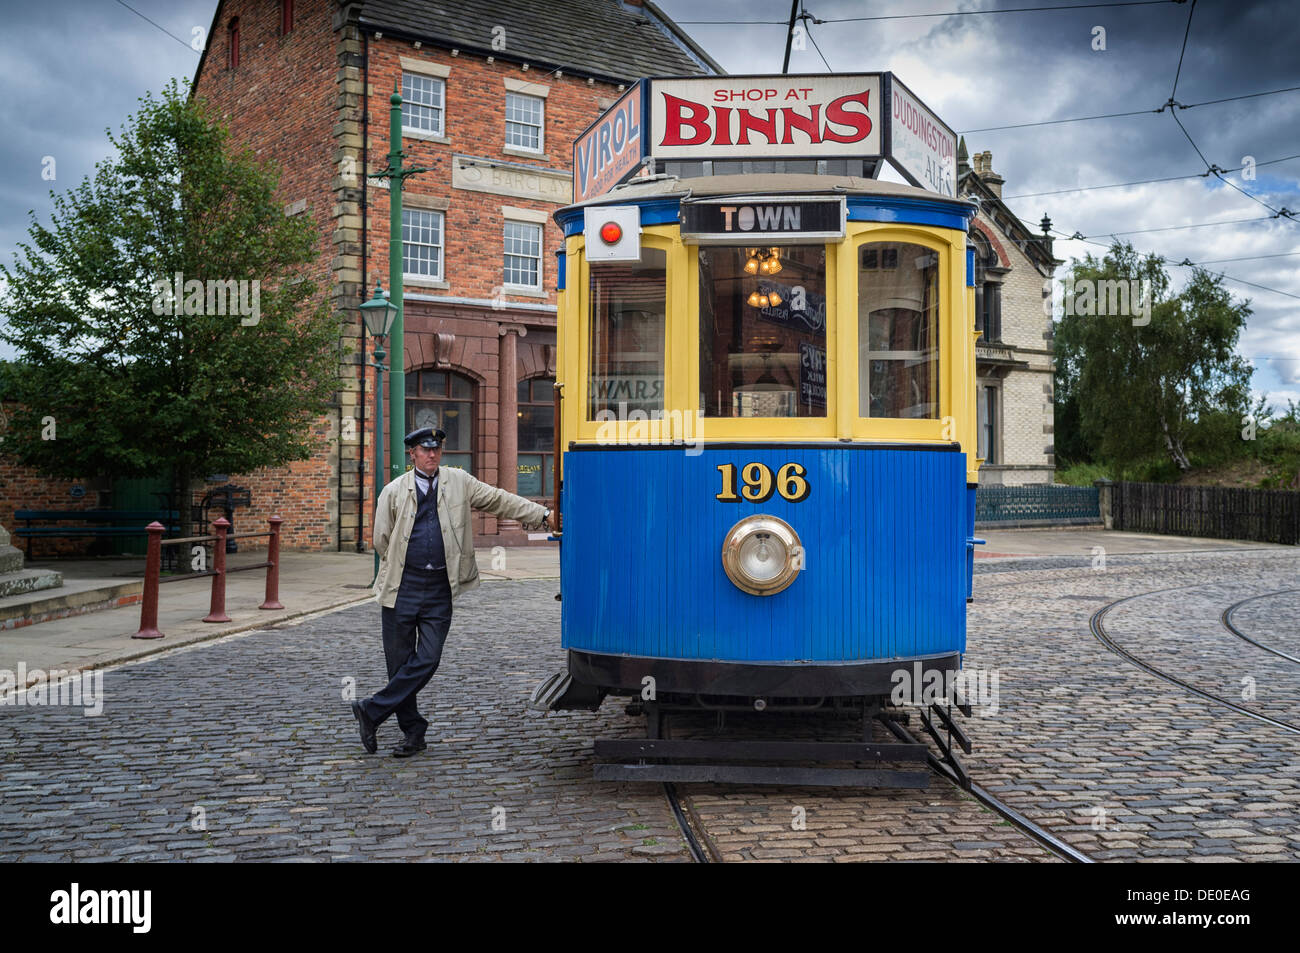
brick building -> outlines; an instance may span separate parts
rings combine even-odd
[[[980,472],[983,485],[1052,483],[1054,475],[1052,323],[1050,313],[1051,281],[1057,266],[1046,219],[1043,234],[1033,234],[1002,201],[1003,178],[993,171],[991,152],[977,153],[971,160],[963,138],[958,149],[958,194],[978,202],[979,209],[971,224],[970,241],[975,250],[976,328],[983,332],[976,346],[979,433],[977,455],[985,460]]]
[[[195,90],[230,128],[233,145],[247,144],[283,168],[281,192],[287,213],[313,215],[323,235],[318,274],[351,354],[342,358],[337,408],[319,423],[320,451],[312,458],[284,469],[229,477],[252,490],[254,519],[278,510],[285,516],[288,547],[351,550],[367,548],[374,495],[374,372],[363,363],[374,353],[358,308],[378,281],[389,288],[389,198],[386,180],[366,177],[384,167],[389,147],[389,98],[396,87],[402,93],[404,163],[433,169],[407,179],[403,191],[406,429],[434,424],[449,433],[443,463],[463,467],[485,481],[540,500],[552,492],[556,261],[563,239],[549,215],[571,201],[571,143],[633,80],[650,73],[698,74],[723,71],[652,3],[582,0],[551,4],[474,0],[451,5],[422,0],[220,0],[195,78]],[[475,531],[481,543],[521,542],[520,527],[475,513]]]

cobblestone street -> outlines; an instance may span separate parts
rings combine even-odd
[[[364,696],[384,682],[377,607],[370,603],[269,630],[247,633],[135,662],[105,673],[103,714],[93,718],[72,707],[6,706],[0,715],[0,860],[691,860],[659,785],[597,783],[591,779],[594,737],[637,737],[644,727],[611,698],[599,713],[532,714],[524,703],[538,680],[562,666],[556,579],[487,583],[458,601],[442,667],[420,699],[430,725],[428,752],[405,761],[386,755],[399,736],[393,721],[381,728],[379,755],[364,754],[343,695],[350,678]],[[981,566],[970,611],[969,668],[998,673],[998,711],[967,720],[976,748],[966,762],[976,782],[1097,859],[1293,859],[1300,855],[1300,735],[1239,715],[1153,677],[1103,647],[1088,630],[1091,614],[1118,599],[1149,592],[1108,612],[1106,630],[1126,650],[1202,689],[1283,721],[1300,725],[1300,667],[1232,635],[1218,620],[1224,608],[1253,596],[1295,588],[1300,559],[1288,550],[1114,558],[1103,572],[1054,562]],[[926,791],[737,788],[711,785],[680,787],[723,860],[1056,860],[1043,848],[937,776]],[[1241,605],[1232,620],[1249,637],[1294,655],[1300,626],[1300,594],[1294,592]],[[1246,677],[1253,679],[1254,699],[1241,700]]]
[[[1000,673],[998,713],[973,719],[970,728],[978,747],[968,763],[974,777],[990,791],[1096,859],[1292,860],[1300,856],[1300,735],[1239,714],[1149,674],[1105,649],[1089,632],[1089,617],[1112,602],[1137,595],[1108,613],[1104,625],[1115,642],[1147,664],[1242,707],[1300,726],[1300,667],[1233,636],[1220,622],[1220,613],[1239,600],[1295,588],[1300,556],[1285,551],[1260,550],[1111,559],[1103,571],[1090,568],[1085,558],[1076,567],[988,573],[977,575],[966,666]],[[1284,651],[1300,629],[1300,602],[1294,591],[1247,602],[1233,620],[1250,637]],[[1253,680],[1253,698],[1243,698],[1247,678]]]

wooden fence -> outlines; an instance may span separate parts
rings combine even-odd
[[[1269,490],[1125,482],[1114,483],[1111,510],[1114,529],[1162,534],[1248,540],[1295,545],[1300,543],[1300,491]]]

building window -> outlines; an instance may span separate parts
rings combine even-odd
[[[443,277],[443,246],[444,218],[442,212],[414,209],[403,209],[403,274],[415,278],[423,277],[440,282]]]
[[[440,136],[444,135],[445,82],[441,79],[424,75],[404,72],[402,76],[402,119],[403,131],[411,131]]]
[[[282,35],[291,32],[293,28],[293,21],[294,5],[293,0],[281,0],[281,25],[280,30]]]
[[[711,247],[698,249],[701,409],[705,417],[740,418],[794,417],[826,417],[826,258],[824,244],[762,247]]]
[[[1001,283],[989,281],[984,283],[976,297],[976,329],[983,332],[982,343],[999,343],[1001,339]]]
[[[405,374],[406,396],[406,424],[408,432],[426,427],[441,429],[447,434],[440,463],[473,473],[473,429],[474,411],[473,384],[469,379],[453,372],[429,370],[410,371]]]
[[[872,243],[861,246],[858,282],[859,415],[863,417],[936,419],[939,411],[938,293],[938,253],[926,247],[908,243]]]
[[[977,456],[989,464],[1000,463],[999,446],[997,431],[998,423],[999,389],[995,386],[979,385],[978,412]]]
[[[228,26],[228,67],[233,70],[239,66],[239,49],[240,29],[239,18],[235,17],[230,20]]]
[[[506,221],[504,233],[504,282],[508,286],[537,291],[541,291],[542,225]]]
[[[664,410],[665,345],[667,285],[667,252],[642,244],[640,261],[612,263],[594,262],[589,265],[590,347],[588,420],[628,420],[631,413],[640,412],[649,416]]]
[[[544,102],[542,98],[507,92],[506,97],[506,124],[505,145],[539,153],[543,151],[543,129]]]
[[[521,381],[518,386],[517,476],[517,493],[521,496],[533,498],[548,498],[554,496],[554,381],[550,377]]]

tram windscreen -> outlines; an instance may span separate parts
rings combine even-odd
[[[588,416],[590,420],[613,419],[626,421],[642,414],[647,418],[662,416],[664,406],[666,284],[667,252],[643,246],[640,261],[623,263],[590,263],[590,354]]]
[[[937,418],[939,413],[938,288],[938,253],[916,243],[867,243],[859,249],[858,291],[859,413],[861,417],[888,418]]]
[[[699,248],[701,410],[706,417],[826,417],[826,282],[825,245],[801,246],[743,247],[715,246]]]

